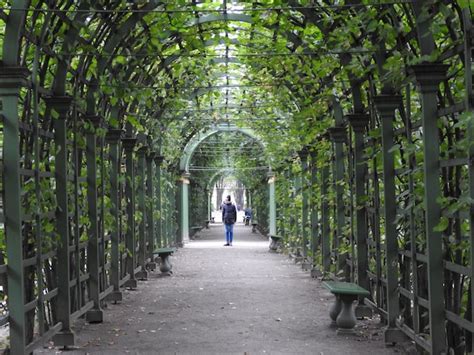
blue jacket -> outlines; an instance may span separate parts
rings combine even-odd
[[[234,205],[229,201],[222,206],[222,219],[225,224],[233,224],[236,222],[237,218],[237,211],[235,205]]]

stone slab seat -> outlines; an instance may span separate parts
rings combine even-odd
[[[203,226],[193,226],[190,228],[192,232],[191,233],[192,239],[194,239],[203,228]]]
[[[172,266],[169,260],[169,256],[176,252],[176,248],[172,247],[170,248],[162,248],[156,249],[153,253],[153,255],[157,255],[161,260],[160,267],[160,271],[165,275],[171,275],[172,271],[171,272]]]
[[[356,324],[356,317],[353,305],[354,301],[358,299],[360,296],[367,297],[371,294],[369,291],[354,283],[338,281],[325,281],[321,284],[332,293],[335,295],[335,302],[330,309],[330,317],[336,324],[338,328],[338,333],[346,334],[353,333],[353,329]]]
[[[252,233],[257,233],[257,228],[258,224],[259,223],[255,222],[250,223],[252,224]]]
[[[280,245],[281,241],[283,238],[283,237],[276,235],[274,235],[270,234],[269,237],[271,238],[271,242],[269,246],[270,251],[272,252],[276,252],[278,249]]]

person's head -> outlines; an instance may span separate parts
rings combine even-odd
[[[231,197],[229,194],[226,198],[226,201],[230,202],[231,201]]]

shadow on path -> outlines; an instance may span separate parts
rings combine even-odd
[[[381,327],[377,319],[359,322],[356,336],[339,336],[331,326],[328,311],[333,297],[320,284],[283,255],[268,253],[268,240],[259,235],[251,233],[251,228],[238,224],[235,228],[234,247],[224,247],[225,238],[222,225],[211,225],[210,230],[203,230],[199,239],[189,243],[172,257],[174,275],[170,277],[159,277],[153,272],[148,281],[141,282],[136,291],[124,291],[124,300],[120,305],[109,304],[106,310],[106,317],[103,324],[89,324],[79,321],[75,328],[78,339],[78,349],[66,352],[72,354],[253,354],[261,353],[276,354],[393,354],[397,350],[384,347]],[[58,349],[42,349],[35,353],[48,354],[58,353]]]

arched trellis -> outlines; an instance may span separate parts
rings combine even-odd
[[[429,296],[428,294],[423,301],[423,305],[428,305],[427,309],[429,310],[431,317],[434,313],[435,319],[432,323],[432,329],[430,329],[431,337],[430,344],[423,343],[423,339],[418,339],[416,327],[414,329],[414,338],[426,346],[424,348],[431,348],[442,351],[445,346],[443,343],[445,338],[443,335],[443,323],[446,322],[459,324],[466,328],[466,321],[462,322],[454,316],[460,316],[456,314],[449,313],[449,318],[447,321],[442,314],[443,313],[442,296],[442,291],[439,293],[441,281],[437,279],[441,279],[440,274],[436,274],[431,266],[436,265],[441,268],[440,257],[440,253],[436,254],[440,249],[438,244],[434,244],[429,247],[428,251],[435,251],[435,255],[423,256],[430,261],[429,265],[430,269],[430,278],[434,283],[435,288],[430,286]],[[388,310],[386,309],[384,303],[379,303],[378,306],[381,310],[385,309],[388,313],[389,323],[392,327],[389,331],[395,330],[395,324],[396,318],[399,314],[398,310],[399,296],[397,289],[397,261],[399,260],[399,256],[396,243],[396,239],[393,238],[393,230],[390,230],[390,222],[387,225],[387,231],[392,233],[392,234],[387,233],[387,239],[391,244],[393,248],[389,248],[390,243],[387,243],[387,249],[390,249],[390,255],[387,254],[387,260],[389,259],[393,261],[388,263],[388,266],[392,268],[394,264],[395,272],[388,272],[388,276],[386,282],[388,284],[387,293],[390,297]],[[413,4],[414,12],[419,21],[414,21],[416,28],[411,29],[413,36],[410,37],[414,38],[417,34],[422,40],[420,40],[421,51],[424,56],[429,56],[433,50],[433,39],[429,32],[429,16],[424,16],[421,10],[424,2],[420,1],[414,1]],[[15,156],[15,138],[6,134],[7,138],[4,142],[5,147],[4,154],[5,158],[4,165],[10,167],[5,170],[5,184],[6,196],[8,197],[16,191],[12,188],[18,187],[18,181],[15,186],[14,179],[11,178],[16,174],[15,165],[9,165],[10,162],[21,160],[21,157]],[[9,125],[13,123],[12,118],[12,113],[10,104],[13,99],[9,99],[8,97],[11,91],[6,90],[1,92],[6,96],[3,102],[5,108],[4,112],[5,122],[5,133],[11,132],[15,133],[16,125]],[[12,33],[12,28],[16,31],[21,32],[21,23],[15,20],[23,16],[21,11],[13,12],[8,15],[2,13],[3,17],[9,16],[9,30],[6,32]],[[18,57],[14,47],[18,45],[18,41],[11,41],[11,36],[7,34],[5,45],[6,50],[4,51],[10,59]],[[382,44],[378,53],[377,54],[377,65],[384,70],[381,70],[380,77],[382,77],[385,70],[384,63],[385,57],[390,57],[390,51],[386,51],[383,44]],[[8,223],[7,228],[10,239],[17,241],[15,231],[21,236],[21,231],[19,227],[21,223],[21,218],[13,219],[14,223],[18,222],[18,225]],[[354,89],[351,93],[357,98],[354,103],[354,107],[359,113],[365,109],[361,102],[361,92],[360,85],[353,85]],[[18,217],[19,213],[16,205],[11,203],[19,200],[13,200],[6,198],[10,207],[6,209],[7,219],[10,223],[12,221],[11,217]],[[10,253],[9,256],[9,262],[13,262],[9,266],[9,270],[15,272],[22,270],[18,265],[21,264],[19,258],[18,260],[13,257],[15,255]],[[16,83],[27,78],[27,74],[17,72],[10,70],[8,74],[3,76],[7,79],[12,79],[11,73],[15,75],[14,79],[20,79],[14,83]],[[309,21],[318,22],[323,25],[324,21],[318,21],[322,15],[316,11],[310,10],[307,18]],[[388,97],[382,97],[378,100],[381,108],[387,110],[387,106],[392,103]],[[393,91],[385,82],[385,86],[381,92],[383,95],[392,94],[399,91],[396,87]],[[17,300],[19,308],[21,305],[21,296],[12,291],[10,301],[14,302]],[[17,325],[21,326],[21,313],[16,308],[10,316],[19,321],[20,321]],[[405,298],[407,294],[415,300],[418,296],[418,292],[411,292],[410,285],[406,286],[408,291],[405,292],[404,296]],[[336,147],[336,151],[341,151],[341,147],[347,143],[337,136],[333,138],[339,138],[340,140],[335,143]],[[430,242],[438,243],[441,238],[439,234],[433,234],[427,233],[431,236],[437,237],[430,239]],[[14,1],[13,5],[19,9],[21,9],[23,5],[27,5],[25,1]],[[433,224],[433,218],[436,219],[437,210],[430,209],[429,216],[435,216],[430,219],[431,224]],[[12,62],[11,60],[4,60],[4,64],[8,66],[17,66],[16,59]],[[22,335],[15,330],[19,329],[13,327],[12,336],[14,344],[17,336]],[[434,114],[432,114],[436,109],[432,104],[428,106],[432,109],[430,120],[431,118],[433,122],[436,119]],[[368,78],[363,77],[361,78],[354,78],[357,80],[351,80],[351,85],[358,82],[356,81],[362,82]],[[337,119],[337,124],[345,122],[340,113],[336,113],[340,116]],[[452,52],[450,52],[459,54],[459,48],[451,48]],[[446,60],[446,56],[450,56],[449,52],[439,59],[442,60]],[[427,98],[426,101],[432,103],[436,101],[432,96],[429,101]],[[387,17],[396,13],[395,11],[389,11]],[[417,252],[416,246],[411,245],[412,251]],[[15,281],[18,283],[18,279],[12,279],[11,285],[14,285]],[[407,250],[403,250],[403,257],[405,257],[408,252]],[[378,278],[376,283],[385,282],[385,281]],[[377,86],[373,86],[374,92],[376,93],[378,88]],[[10,252],[14,245],[13,243],[8,247]],[[336,157],[339,168],[341,160]],[[439,176],[439,171],[430,176]],[[415,260],[414,263],[417,263],[418,256],[414,255]],[[357,7],[354,12],[351,9],[351,14],[357,13]],[[383,174],[383,177],[390,177],[390,174]],[[347,61],[341,61],[342,65],[347,64]],[[347,20],[351,21],[351,16],[347,16]],[[470,44],[466,44],[466,48],[470,48]],[[358,191],[358,195],[365,195],[360,193],[360,188]],[[468,37],[468,31],[466,31],[466,40]],[[406,41],[402,40],[398,43],[405,43]],[[465,73],[469,74],[469,70],[467,68]],[[389,220],[390,214],[388,214],[386,220]],[[407,9],[411,8],[411,5],[407,5]],[[433,13],[436,13],[436,9],[432,9]],[[384,146],[384,148],[390,149],[391,147]],[[340,199],[337,203],[338,207],[340,204]],[[116,26],[114,26],[113,31],[116,31]],[[383,12],[380,16],[386,16]],[[471,322],[467,326],[472,327]],[[470,108],[469,103],[465,106]],[[376,35],[373,39],[377,41]],[[96,111],[100,114],[100,109]],[[392,200],[392,206],[394,206],[394,202]],[[436,164],[432,164],[431,166],[436,166]],[[416,300],[412,302],[417,304]],[[411,327],[411,325],[404,325],[406,326]],[[336,23],[334,27],[338,27]],[[466,97],[470,97],[470,95],[466,95]],[[455,112],[453,108],[451,112]],[[432,168],[431,172],[435,172]],[[393,247],[394,241],[395,243],[395,247]],[[469,57],[467,61],[468,63],[470,58]],[[13,233],[11,228],[14,228]],[[360,234],[358,229],[357,234]],[[19,14],[18,17],[15,13]],[[362,221],[363,217],[359,220]],[[11,87],[7,89],[11,90]],[[385,185],[391,185],[389,183]],[[386,333],[390,335],[390,332]],[[454,15],[451,19],[455,17]],[[423,262],[423,260],[418,261]],[[400,107],[395,105],[393,106]]]
[[[195,150],[198,146],[203,141],[211,136],[220,132],[239,132],[244,134],[253,139],[257,142],[265,149],[264,143],[252,129],[248,128],[244,128],[232,125],[218,125],[210,129],[206,129],[199,132],[192,137],[186,145],[184,149],[180,160],[179,167],[180,171],[185,172],[189,172],[189,167],[190,161]]]
[[[179,166],[182,175],[178,182],[179,186],[178,199],[179,212],[178,219],[179,223],[178,236],[178,244],[182,245],[189,240],[189,179],[190,175],[189,170],[189,165],[196,148],[205,140],[215,134],[222,132],[239,132],[249,137],[262,146],[265,151],[265,146],[259,137],[252,129],[239,127],[230,125],[219,125],[208,130],[202,131],[193,136],[184,148]],[[269,201],[269,218],[270,234],[276,234],[276,210],[275,187],[275,179],[270,165],[268,165]],[[220,174],[225,173],[225,170],[217,172],[211,180]]]

